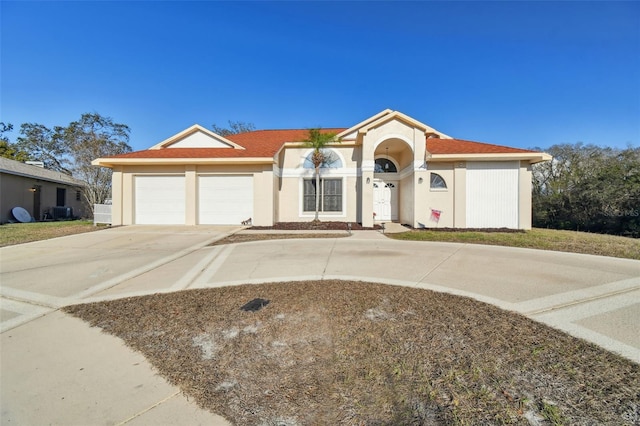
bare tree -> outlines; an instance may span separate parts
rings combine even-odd
[[[72,160],[71,168],[73,176],[85,182],[87,186],[83,192],[86,201],[93,212],[94,204],[102,203],[111,195],[112,169],[90,165],[91,161],[97,158],[130,152],[132,148],[128,145],[130,128],[123,124],[114,123],[111,118],[102,116],[96,113],[86,113],[81,116],[80,120],[73,122],[62,131],[62,138]]]
[[[64,128],[56,126],[53,130],[41,124],[35,123],[23,123],[20,128],[20,134],[15,145],[18,149],[27,153],[31,160],[43,161],[45,168],[71,175],[71,161],[69,148],[62,139]]]
[[[227,128],[219,126],[214,123],[212,126],[212,130],[217,134],[224,137],[229,135],[254,131],[255,127],[253,123],[250,123],[238,121],[234,121],[228,120],[229,127]]]

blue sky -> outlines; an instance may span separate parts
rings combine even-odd
[[[143,150],[191,125],[226,125],[228,120],[252,122],[258,128],[348,127],[386,108],[396,109],[454,137],[518,147],[546,147],[559,143],[581,142],[620,147],[640,145],[640,2],[125,2],[22,2],[1,1],[1,54],[0,121],[13,123],[16,130],[23,121],[65,126],[85,112],[97,112],[131,127],[131,146]]]

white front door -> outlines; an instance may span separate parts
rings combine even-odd
[[[381,179],[374,179],[373,209],[376,221],[389,221],[398,220],[398,193],[397,182],[385,181]]]

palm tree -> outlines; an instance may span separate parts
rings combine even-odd
[[[306,147],[312,148],[313,152],[311,160],[315,168],[315,178],[316,182],[315,191],[315,215],[314,222],[319,220],[320,184],[320,166],[328,159],[324,149],[329,143],[336,142],[340,142],[335,133],[324,132],[319,128],[313,128],[309,130],[309,134],[307,139],[303,141]]]

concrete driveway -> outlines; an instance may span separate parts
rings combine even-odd
[[[152,227],[130,226],[0,249],[2,328],[1,394],[2,424],[181,424],[225,424],[224,420],[200,409],[156,375],[143,357],[125,347],[120,341],[56,310],[63,305],[192,288],[205,288],[244,283],[333,278],[366,280],[435,290],[468,296],[512,310],[566,331],[640,362],[640,261],[532,250],[447,243],[404,242],[391,240],[375,231],[356,232],[349,238],[280,240],[209,247],[210,242],[239,229],[230,227]]]
[[[0,342],[1,404],[0,421],[4,424],[38,425],[45,424],[75,425],[152,424],[183,424],[186,418],[189,424],[225,425],[224,419],[202,410],[157,375],[142,355],[127,348],[120,340],[104,334],[77,319],[61,313],[58,308],[99,293],[168,264],[179,264],[183,259],[215,240],[237,231],[238,227],[205,226],[193,227],[128,226],[14,246],[0,248],[0,315],[2,333]]]

